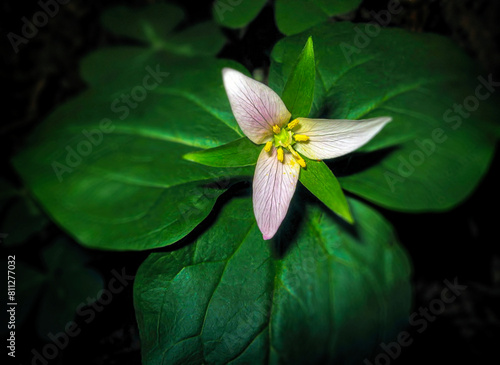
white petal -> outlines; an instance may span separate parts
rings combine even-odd
[[[281,126],[288,122],[291,116],[280,97],[271,89],[267,86],[246,76],[240,72],[229,68],[224,68],[222,71],[224,84],[233,113],[241,129],[249,139],[258,144],[268,141],[273,134],[272,129],[273,125]]]
[[[300,171],[300,167],[297,162],[293,159],[290,153],[285,153],[283,163],[278,161],[277,156],[277,151],[275,147],[268,153],[263,149],[259,157],[256,168],[253,183],[253,202],[254,212],[258,226],[262,233],[265,240],[272,238],[275,234],[286,215],[290,202],[295,191]]]
[[[342,120],[320,119],[299,118],[299,125],[293,130],[297,134],[307,135],[310,139],[306,142],[297,142],[293,147],[299,152],[311,159],[329,159],[345,155],[357,149],[365,144],[377,134],[387,123],[391,121],[391,117],[381,117],[363,120]]]

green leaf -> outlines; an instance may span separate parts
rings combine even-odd
[[[494,138],[488,130],[498,112],[498,95],[490,94],[488,99],[480,102],[480,107],[465,118],[453,112],[454,104],[463,105],[465,99],[474,95],[476,88],[482,84],[478,76],[483,73],[451,40],[436,35],[412,33],[398,29],[381,29],[377,37],[368,36],[364,24],[343,23],[317,25],[306,33],[286,38],[279,42],[273,50],[269,84],[275,90],[282,89],[297,54],[309,36],[314,37],[317,78],[311,117],[354,120],[382,116],[391,116],[394,120],[356,154],[327,162],[335,173],[343,188],[381,206],[402,211],[446,210],[456,205],[470,194],[488,169],[494,150]],[[359,34],[365,35],[363,47],[357,47],[362,38]]]
[[[232,142],[213,148],[192,152],[184,155],[184,159],[205,165],[216,167],[233,167],[252,166],[256,164],[259,155],[263,147],[255,144],[246,137],[243,137]]]
[[[143,41],[150,44],[158,44],[168,39],[168,35],[176,26],[180,24],[184,17],[184,11],[175,5],[160,2],[144,7],[137,8],[124,6],[117,6],[107,9],[102,13],[101,18],[103,25],[115,34]]]
[[[335,213],[349,223],[354,223],[346,198],[338,181],[328,166],[322,161],[311,160],[305,157],[307,167],[300,172],[300,181],[306,188],[329,208]]]
[[[164,45],[165,49],[185,56],[206,55],[216,55],[222,48],[226,41],[215,22],[207,21],[207,22],[199,23],[172,35]]]
[[[104,25],[111,31],[116,34],[141,41],[149,45],[155,50],[161,49],[184,56],[207,55],[215,55],[224,46],[225,38],[215,23],[211,21],[197,24],[189,28],[172,33],[184,18],[184,11],[176,6],[164,3],[156,3],[140,8],[136,8],[121,6],[113,7],[103,12],[101,19]]]
[[[285,104],[292,115],[292,119],[298,117],[308,117],[314,98],[315,78],[316,74],[315,69],[315,63],[312,37],[309,37],[296,62],[290,73],[284,88],[282,95],[282,99]]]
[[[216,222],[195,241],[176,251],[153,253],[139,268],[134,285],[134,303],[141,337],[143,364],[267,364],[271,363],[298,364],[338,363],[359,365],[381,342],[393,337],[407,321],[411,299],[409,263],[406,254],[396,241],[392,228],[378,213],[356,201],[351,201],[357,224],[354,231],[348,230],[325,209],[307,204],[302,206],[302,221],[281,228],[290,231],[291,240],[264,241],[253,217],[250,198],[240,196],[223,207]]]
[[[220,25],[231,28],[242,28],[249,24],[259,13],[266,3],[266,0],[254,0],[250,1],[242,0],[214,0],[212,11],[214,18]]]
[[[276,0],[275,11],[276,22],[279,29],[284,35],[291,35],[300,33],[309,28],[325,21],[332,16],[346,14],[358,8],[362,0]]]
[[[186,235],[209,214],[217,198],[235,181],[253,175],[253,167],[237,169],[212,168],[184,160],[182,156],[194,150],[215,147],[235,140],[243,136],[232,114],[222,83],[221,71],[223,67],[242,69],[237,63],[209,58],[188,58],[149,52],[128,60],[122,74],[99,81],[98,77],[116,58],[105,59],[112,51],[108,50],[91,56],[91,60],[82,62],[84,70],[100,62],[95,74],[85,71],[92,84],[90,89],[59,108],[32,134],[29,145],[14,160],[14,165],[26,184],[53,219],[81,243],[92,248],[122,250],[145,250],[174,243]],[[147,93],[134,100],[131,95],[138,90]],[[119,48],[121,55],[134,52]],[[145,78],[149,76],[149,91],[145,87]],[[129,106],[124,95],[134,104]]]

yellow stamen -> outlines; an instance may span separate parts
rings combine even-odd
[[[306,163],[302,157],[294,150],[292,146],[289,146],[288,148],[291,153],[293,157],[302,168],[304,168],[306,167]]]
[[[296,127],[298,125],[299,121],[298,119],[294,119],[294,120],[289,123],[288,123],[287,127],[289,128],[287,129],[292,129]]]
[[[277,159],[281,162],[283,162],[284,158],[284,153],[282,148],[278,148],[277,151]]]
[[[269,142],[266,142],[264,149],[266,152],[270,152],[270,151],[272,147],[273,143],[272,141],[267,141]]]
[[[306,167],[306,163],[303,158],[298,155],[296,156],[294,156],[294,157],[302,168],[305,168]]]
[[[278,125],[274,125],[273,127],[273,131],[275,134],[279,134],[281,130],[279,126]]]
[[[309,139],[309,137],[305,135],[295,134],[293,136],[295,140],[295,141],[300,142],[308,141]]]

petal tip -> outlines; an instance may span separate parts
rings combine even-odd
[[[243,75],[242,73],[234,69],[227,67],[223,67],[221,73],[222,71],[222,74],[223,78],[229,77],[232,75],[230,74],[235,75],[239,74]]]
[[[263,238],[264,240],[268,240],[272,238],[274,236],[272,235],[263,234]]]

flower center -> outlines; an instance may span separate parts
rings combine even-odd
[[[309,139],[309,137],[304,135],[296,134],[291,130],[299,124],[298,118],[290,122],[285,128],[281,128],[277,125],[273,125],[273,131],[274,135],[273,140],[267,142],[264,148],[268,153],[274,145],[277,149],[277,159],[283,163],[284,159],[284,149],[290,152],[295,160],[301,167],[305,168],[306,164],[303,158],[294,150],[292,146],[297,142],[307,142]]]
[[[293,137],[292,139],[293,133],[293,132],[284,128],[282,128],[279,133],[274,135],[274,145],[277,147],[281,146],[282,147],[287,148],[292,145],[294,144]]]

